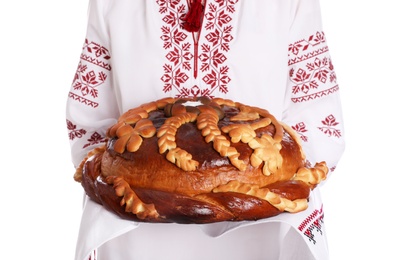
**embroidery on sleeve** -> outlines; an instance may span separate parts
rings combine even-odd
[[[77,138],[79,139],[84,137],[87,133],[88,132],[84,129],[77,129],[77,126],[70,121],[71,120],[66,120],[68,132],[69,140],[73,140]],[[103,137],[100,133],[95,132],[87,139],[88,143],[87,142],[82,148],[86,148],[92,145],[94,145],[102,143],[107,141],[107,138]]]
[[[335,117],[332,114],[328,116],[323,120],[321,122],[323,126],[318,127],[318,129],[328,136],[331,137],[335,137],[339,138],[341,137],[341,133],[340,129],[334,127],[340,124],[337,122]]]
[[[69,138],[69,140],[74,140],[76,138],[81,138],[86,134],[86,130],[84,129],[76,129],[77,126],[72,123],[71,121],[67,120],[66,120],[68,132]]]
[[[110,71],[111,67],[108,61],[110,60],[110,54],[107,48],[104,47],[97,43],[93,42],[89,42],[89,40],[85,38],[85,43],[83,47],[83,51],[81,55],[81,59],[89,62]]]
[[[87,138],[88,143],[83,146],[83,148],[86,148],[92,145],[96,145],[99,144],[106,142],[107,142],[107,138],[104,137],[100,134],[96,132],[95,133],[94,132],[88,140]]]
[[[308,133],[308,131],[304,122],[300,122],[293,126],[292,127],[297,133],[300,137],[303,142],[308,142],[308,138],[305,134],[307,131]]]
[[[293,97],[292,98],[292,102],[297,103],[316,99],[334,93],[339,90],[339,88],[336,82],[336,76],[332,62],[328,52],[329,50],[326,44],[325,36],[323,32],[316,32],[315,34],[308,37],[308,39],[303,39],[289,45],[289,65],[291,68],[289,72]]]
[[[108,76],[106,72],[112,70],[109,63],[110,57],[109,51],[104,47],[94,42],[90,42],[86,38],[81,55],[81,60],[79,64],[72,83],[72,87],[69,93],[69,97],[89,107],[95,108],[99,105],[97,101],[100,87],[106,82]]]

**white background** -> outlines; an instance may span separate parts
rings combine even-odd
[[[70,158],[65,119],[65,101],[78,62],[85,33],[87,9],[87,0],[54,1],[49,0],[23,1],[1,1],[0,6],[0,120],[1,148],[0,193],[1,206],[0,223],[0,259],[73,259],[81,212],[82,187],[72,179],[74,170]],[[331,253],[331,260],[388,259],[406,259],[405,236],[407,231],[405,210],[406,200],[407,148],[405,128],[407,95],[406,70],[406,20],[401,0],[321,0],[324,26],[342,93],[345,121],[347,145],[346,151],[335,173],[323,187],[325,218]]]

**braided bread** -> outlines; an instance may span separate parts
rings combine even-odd
[[[74,179],[82,184],[85,191],[91,199],[123,218],[143,222],[209,223],[225,221],[257,220],[263,218],[275,216],[284,212],[296,213],[306,209],[310,191],[327,177],[328,169],[325,162],[321,162],[312,167],[307,162],[299,140],[294,131],[287,125],[279,121],[266,110],[219,98],[212,99],[201,97],[187,99],[167,98],[148,103],[125,112],[107,132],[108,140],[106,144],[91,151],[76,170]]]

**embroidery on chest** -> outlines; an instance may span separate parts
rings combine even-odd
[[[165,63],[162,65],[164,72],[160,79],[164,85],[162,90],[166,93],[173,91],[176,97],[214,96],[218,93],[229,93],[228,85],[231,80],[227,63],[228,52],[230,49],[230,43],[233,39],[232,33],[234,28],[231,24],[235,10],[235,6],[238,0],[228,0],[202,1],[203,5],[202,26],[197,32],[190,32],[185,29],[183,22],[185,17],[195,0],[156,0],[159,7],[159,11],[162,18],[161,37],[165,51]]]

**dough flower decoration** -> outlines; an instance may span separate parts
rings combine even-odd
[[[136,122],[134,126],[128,124],[124,124],[117,129],[116,134],[118,139],[114,146],[114,150],[120,153],[122,153],[126,150],[130,152],[134,152],[138,150],[141,145],[143,140],[142,137],[147,138],[154,136],[156,132],[156,129],[153,124],[151,120],[147,119],[141,119]]]
[[[267,176],[273,173],[276,173],[281,166],[283,161],[280,151],[282,147],[280,142],[276,142],[271,136],[267,135],[263,135],[259,138],[255,138],[248,143],[249,145],[254,151],[250,158],[251,164],[255,167],[259,166],[260,164],[264,162],[263,170],[263,174]]]

